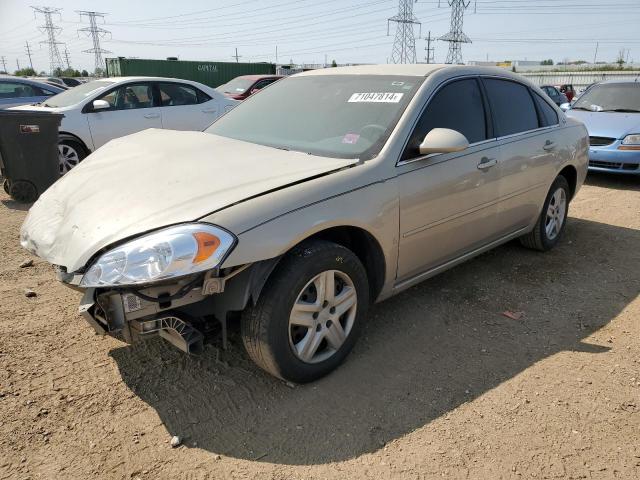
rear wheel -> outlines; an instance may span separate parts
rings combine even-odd
[[[570,195],[568,181],[562,176],[558,176],[552,185],[544,204],[542,211],[534,229],[529,233],[519,238],[521,243],[528,248],[544,251],[550,250],[557,244],[564,230],[567,218]]]
[[[245,348],[254,362],[271,374],[285,380],[301,383],[313,381],[327,374],[337,367],[349,353],[361,331],[363,320],[369,301],[367,276],[363,266],[355,254],[340,245],[324,241],[312,241],[301,245],[285,257],[269,280],[256,306],[244,313],[242,324],[242,335]]]
[[[83,145],[76,141],[68,139],[59,140],[58,147],[58,154],[60,175],[63,175],[76,166],[88,155]]]

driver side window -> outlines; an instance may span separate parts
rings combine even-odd
[[[110,110],[124,110],[154,107],[153,92],[153,88],[151,84],[128,84],[111,91],[98,99],[106,101],[110,104]]]
[[[464,135],[470,144],[488,139],[483,99],[477,79],[464,79],[449,83],[436,92],[423,112],[412,134],[402,159],[406,160],[420,156],[418,148],[428,133],[435,128],[446,128],[458,131]]]

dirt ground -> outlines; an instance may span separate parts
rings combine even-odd
[[[640,179],[591,176],[573,203],[565,237],[557,249],[545,254],[529,251],[512,242],[372,308],[364,336],[344,366],[327,378],[307,386],[288,387],[254,367],[246,357],[236,332],[228,352],[211,343],[200,357],[188,357],[159,339],[133,346],[95,334],[76,313],[80,295],[55,281],[51,267],[36,258],[33,267],[18,267],[29,255],[18,246],[18,231],[27,209],[0,195],[0,478],[23,479],[224,479],[228,478],[285,479],[434,478],[507,479],[640,478]],[[170,446],[172,434],[185,439],[178,449]],[[524,312],[518,320],[501,315],[506,311]],[[24,288],[34,289],[38,296],[26,299]]]

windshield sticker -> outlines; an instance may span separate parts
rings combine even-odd
[[[344,144],[355,144],[359,141],[360,135],[355,133],[348,133],[343,137],[342,142]]]
[[[366,93],[355,93],[349,98],[348,103],[399,103],[399,102],[405,93],[385,92],[370,92]]]

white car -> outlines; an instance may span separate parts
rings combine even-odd
[[[90,153],[111,140],[150,128],[201,131],[240,102],[226,97],[212,88],[197,82],[159,77],[117,77],[97,80],[80,85],[49,98],[41,104],[13,107],[14,110],[28,110],[47,111],[64,114],[60,128],[59,154],[61,175],[65,173],[76,165]]]

